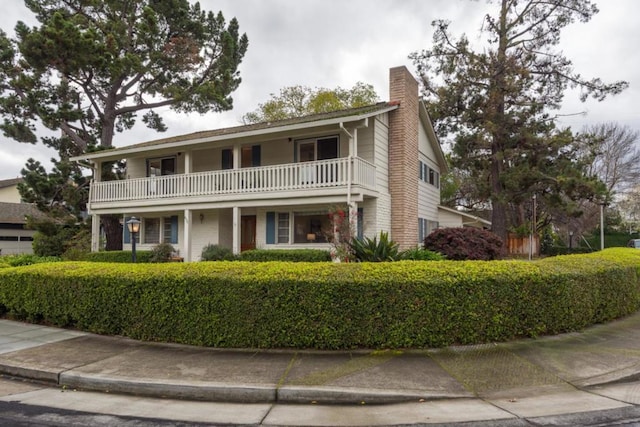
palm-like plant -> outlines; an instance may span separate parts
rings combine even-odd
[[[385,262],[398,260],[399,256],[398,244],[389,239],[388,233],[384,232],[381,232],[379,242],[377,236],[374,236],[373,239],[366,237],[363,239],[352,239],[349,243],[350,249],[356,261],[365,262]]]

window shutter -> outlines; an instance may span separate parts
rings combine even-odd
[[[173,244],[177,244],[178,242],[178,217],[176,216],[171,216],[171,241],[169,241]]]
[[[233,151],[230,149],[223,149],[222,152],[222,168],[223,170],[232,169],[233,167]]]
[[[266,212],[266,244],[275,244],[275,231],[276,227],[275,216],[275,212]]]
[[[364,238],[363,219],[363,208],[358,208],[357,211],[358,212],[357,217],[357,237],[360,241]]]
[[[252,147],[252,166],[255,167],[261,166],[261,146],[259,145],[255,145],[253,146]]]
[[[132,217],[126,217],[126,215],[124,219],[123,230],[124,234],[123,239],[123,243],[127,244],[131,243],[131,238],[129,230],[127,225],[127,221]]]
[[[419,180],[423,180],[423,165],[422,161],[419,161]]]

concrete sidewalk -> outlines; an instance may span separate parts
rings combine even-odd
[[[227,350],[168,344],[145,343],[118,337],[107,337],[4,320],[0,320],[0,374],[48,382],[67,389],[87,390],[166,399],[184,399],[195,405],[198,401],[235,404],[269,410],[255,418],[265,425],[373,425],[450,423],[489,420],[513,420],[632,408],[640,404],[640,386],[635,382],[640,376],[640,313],[623,320],[590,328],[584,332],[517,342],[416,351],[297,351]],[[0,394],[0,401],[14,399],[29,401],[20,392]]]

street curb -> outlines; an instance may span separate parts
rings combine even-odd
[[[210,383],[204,382],[200,384],[189,383],[182,381],[166,381],[116,379],[86,374],[75,373],[71,370],[60,375],[60,385],[70,388],[147,396],[151,397],[172,398],[190,400],[236,403],[272,403],[276,401],[276,392],[275,387],[255,385],[233,385],[221,383]]]
[[[60,370],[53,371],[49,371],[37,368],[31,368],[18,365],[13,365],[5,363],[0,364],[0,374],[4,374],[9,376],[21,378],[29,380],[51,383],[58,385],[59,383]]]
[[[387,404],[411,402],[430,401],[444,399],[476,398],[473,393],[454,394],[450,393],[432,394],[421,392],[380,390],[375,392],[370,389],[355,388],[283,386],[277,390],[277,403],[306,404],[312,403],[325,404]]]

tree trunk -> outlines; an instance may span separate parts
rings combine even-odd
[[[101,220],[102,226],[105,233],[106,239],[106,245],[105,249],[108,251],[122,250],[123,248],[122,235],[123,227],[120,223],[120,217],[115,215],[102,215]]]
[[[502,174],[505,164],[505,147],[508,137],[506,127],[505,112],[506,84],[505,67],[507,55],[507,39],[506,18],[508,9],[506,0],[502,0],[501,15],[500,13],[499,43],[495,68],[495,77],[489,92],[491,111],[489,116],[495,127],[491,132],[491,173],[490,177],[492,210],[492,231],[501,238],[506,248],[508,234],[507,229],[507,204],[504,200],[504,190],[501,180]]]

